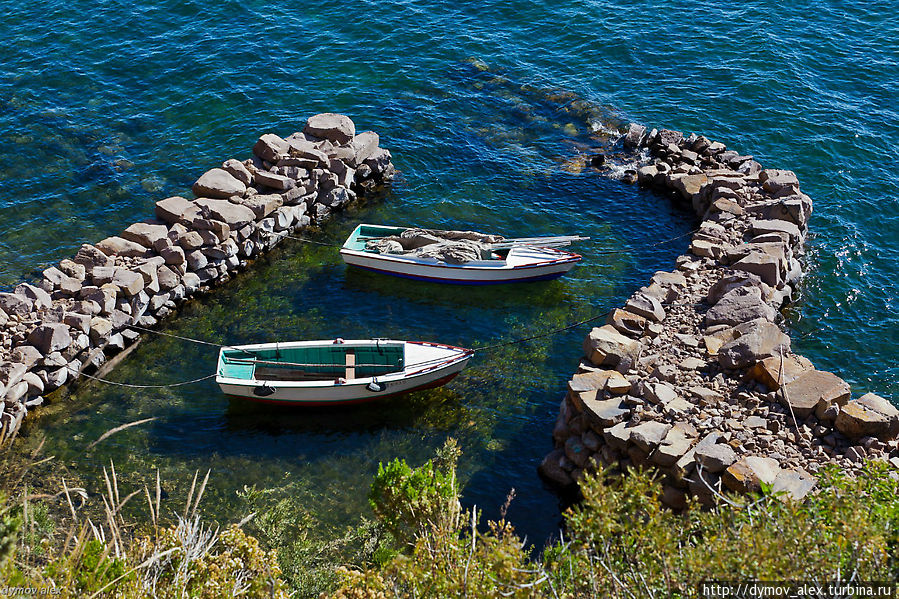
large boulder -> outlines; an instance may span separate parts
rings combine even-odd
[[[291,178],[271,172],[260,170],[256,172],[255,177],[256,182],[260,185],[281,191],[285,191],[296,187],[296,182]]]
[[[25,315],[31,312],[34,308],[34,303],[31,299],[16,293],[0,292],[0,307],[7,315]]]
[[[696,440],[696,432],[691,425],[684,423],[678,423],[672,427],[651,455],[651,460],[658,465],[664,467],[672,466],[680,459],[689,452],[693,444]]]
[[[854,439],[866,436],[873,436],[884,440],[895,438],[899,432],[899,410],[885,399],[872,393],[868,393],[857,399],[850,401],[844,405],[837,416],[835,424],[836,428],[848,437]]]
[[[261,136],[252,149],[253,153],[260,158],[269,162],[274,163],[289,154],[289,144],[282,138],[274,134],[269,133]]]
[[[649,455],[666,437],[671,425],[655,421],[647,421],[630,428],[630,441]]]
[[[103,240],[96,244],[97,248],[109,256],[136,257],[144,257],[150,254],[149,249],[142,245],[117,236],[112,236]]]
[[[734,270],[743,271],[757,275],[763,282],[772,287],[780,287],[783,282],[784,272],[785,268],[783,255],[777,255],[773,254],[766,248],[755,248],[731,265]]]
[[[697,174],[693,175],[683,175],[672,179],[674,190],[678,191],[683,198],[692,202],[699,194],[701,189],[708,181],[708,177],[703,174]]]
[[[779,355],[769,357],[759,362],[750,369],[748,376],[752,379],[765,385],[769,390],[776,391],[784,384],[791,382],[804,373],[814,368],[811,362],[802,356],[794,355],[784,356],[782,360]]]
[[[303,134],[294,134],[285,140],[289,145],[290,157],[309,161],[316,164],[329,165],[329,158],[327,154],[319,149],[314,143],[307,140]]]
[[[124,268],[116,268],[113,275],[111,283],[123,291],[125,296],[130,297],[136,295],[143,290],[145,285],[144,278],[141,274]]]
[[[229,159],[222,164],[222,169],[228,172],[233,177],[248,187],[252,184],[253,180],[252,174],[243,163],[235,159]]]
[[[850,387],[844,380],[830,372],[813,369],[803,373],[793,380],[783,385],[783,391],[780,395],[782,403],[794,413],[798,419],[806,419],[812,412],[817,410],[821,412],[833,404],[841,405],[846,403],[850,396]]]
[[[665,319],[666,314],[659,300],[655,297],[642,293],[636,293],[626,302],[625,307],[626,310],[633,313],[655,322],[660,322]]]
[[[72,344],[72,338],[67,325],[62,323],[50,323],[41,325],[32,330],[28,337],[28,343],[36,348],[44,355],[67,348]]]
[[[545,457],[543,461],[538,468],[538,473],[550,482],[562,487],[571,486],[574,482],[570,475],[561,465],[562,461],[566,459],[564,450],[560,449],[556,449]]]
[[[121,235],[122,238],[139,244],[147,248],[153,248],[159,240],[166,239],[169,231],[167,226],[161,224],[141,223],[134,223],[124,230]]]
[[[777,314],[775,309],[765,303],[762,298],[762,291],[756,286],[740,286],[723,295],[717,303],[706,313],[705,322],[707,326],[722,324],[733,326],[760,318],[769,321],[773,321]]]
[[[631,363],[636,359],[640,349],[640,343],[636,340],[621,334],[613,327],[609,325],[593,328],[585,340],[583,346],[585,356],[594,364],[598,366],[605,365],[616,366],[624,360]]]
[[[702,466],[704,470],[713,473],[721,472],[733,464],[737,458],[736,454],[730,445],[719,443],[713,444],[698,444],[694,454],[697,463]]]
[[[257,219],[261,219],[266,217],[283,205],[283,197],[279,194],[258,194],[242,199],[239,203],[251,209],[254,213]]]
[[[95,266],[105,266],[112,263],[113,259],[95,246],[88,244],[82,244],[72,261],[76,264],[82,266],[88,271]],[[85,277],[82,275],[82,279]]]
[[[621,333],[637,338],[641,337],[646,331],[648,324],[647,319],[628,311],[616,308],[609,313],[605,323],[612,326]]]
[[[304,127],[303,132],[309,135],[319,138],[328,140],[340,145],[348,144],[352,141],[355,135],[355,126],[352,120],[348,117],[344,115],[333,113],[322,113],[310,117]]]
[[[802,233],[797,225],[785,220],[775,219],[773,220],[753,220],[750,224],[753,235],[764,235],[770,233],[775,233],[782,234],[788,238],[791,244],[796,245],[803,239]]]
[[[235,195],[241,196],[246,192],[247,188],[246,184],[236,178],[229,172],[221,168],[213,168],[202,175],[193,185],[192,190],[196,196],[226,199]]]
[[[361,164],[373,156],[379,147],[379,138],[378,134],[372,131],[366,131],[355,135],[351,144],[355,154],[354,164]]]
[[[578,401],[581,405],[582,413],[586,414],[589,421],[593,424],[601,428],[611,427],[623,421],[630,415],[631,411],[628,405],[618,398],[614,398],[605,400],[597,399],[595,394],[581,393]]]
[[[753,365],[760,360],[778,354],[782,351],[786,353],[790,347],[790,339],[775,324],[762,320],[756,320],[736,326],[732,329],[735,339],[724,344],[717,353],[719,363],[725,368],[733,369],[742,368]]]
[[[770,486],[774,483],[781,470],[778,461],[772,458],[757,456],[747,456],[727,467],[722,476],[722,483],[733,492],[743,493],[751,492],[758,493],[762,491],[762,484]]]
[[[786,190],[798,190],[799,186],[798,179],[793,171],[786,170],[764,169],[759,174],[759,180],[762,184],[764,190],[774,194],[781,193]]]
[[[52,300],[50,295],[45,290],[26,283],[20,283],[14,290],[16,294],[24,297],[31,301],[35,309],[48,308],[52,307]]]
[[[204,198],[200,198],[194,203],[211,218],[221,221],[229,225],[231,229],[238,229],[255,220],[255,214],[251,209],[241,205],[232,203],[226,200]]]
[[[194,205],[193,202],[179,196],[173,196],[156,202],[155,207],[155,213],[158,218],[168,223],[173,224],[185,221],[183,217]]]
[[[606,390],[619,395],[629,392],[631,386],[628,380],[618,372],[613,370],[598,370],[573,375],[568,384],[569,389],[573,394],[577,394],[589,391]]]

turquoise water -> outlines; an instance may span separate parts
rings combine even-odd
[[[550,2],[329,2],[308,6],[274,0],[263,2],[6,3],[0,33],[6,42],[0,74],[0,203],[0,284],[8,286],[151,213],[154,200],[186,191],[199,174],[229,157],[245,157],[259,133],[289,134],[315,111],[342,111],[381,136],[403,174],[384,199],[360,206],[328,225],[321,238],[336,242],[362,221],[483,229],[513,235],[577,233],[593,237],[578,249],[587,260],[561,281],[507,289],[453,291],[348,272],[330,249],[290,246],[278,250],[216,295],[193,304],[166,330],[227,343],[338,336],[395,336],[476,345],[528,334],[615,307],[657,269],[670,269],[685,243],[651,249],[652,242],[688,231],[692,222],[659,198],[578,167],[578,153],[604,144],[603,130],[632,121],[706,134],[773,167],[794,169],[815,204],[808,258],[809,271],[789,320],[797,350],[849,380],[858,391],[876,391],[899,402],[896,266],[899,255],[899,176],[894,166],[899,128],[899,36],[894,3],[816,3],[806,6],[744,1],[734,8],[707,2],[688,9],[680,3]],[[422,460],[449,435],[459,437],[465,452],[466,501],[495,516],[510,487],[518,491],[508,515],[535,543],[553,533],[558,522],[557,499],[538,481],[534,469],[551,445],[550,433],[565,381],[576,363],[584,329],[483,358],[449,387],[377,408],[307,414],[249,410],[222,397],[212,384],[161,393],[134,393],[88,385],[61,402],[30,429],[73,475],[89,479],[112,457],[123,478],[145,481],[156,466],[176,488],[187,471],[213,469],[210,509],[228,518],[242,510],[234,492],[247,484],[301,488],[314,512],[326,523],[350,522],[366,510],[362,496],[378,461],[399,455]],[[152,338],[115,374],[123,381],[168,383],[211,370],[215,356],[197,347]],[[150,415],[156,422],[123,432],[86,454],[85,445],[111,427]]]

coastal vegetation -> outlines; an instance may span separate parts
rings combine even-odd
[[[566,512],[562,536],[538,550],[519,537],[505,516],[513,491],[496,521],[483,521],[478,508],[466,507],[456,472],[460,449],[451,438],[433,459],[413,467],[400,458],[381,465],[370,489],[370,503],[374,517],[321,543],[308,536],[310,515],[287,493],[273,498],[254,488],[241,492],[248,504],[261,509],[238,523],[219,525],[203,519],[201,505],[209,475],[194,475],[185,505],[166,505],[160,483],[139,489],[119,488],[113,465],[104,470],[105,489],[95,494],[66,486],[57,494],[28,493],[25,468],[6,460],[0,524],[0,580],[4,587],[42,589],[62,597],[333,597],[339,599],[403,597],[675,597],[697,595],[700,582],[714,580],[895,580],[899,574],[899,484],[883,462],[868,461],[862,476],[850,477],[833,468],[820,473],[817,492],[798,503],[764,487],[759,495],[723,495],[712,510],[694,503],[675,513],[661,503],[661,486],[650,471],[634,471],[629,476],[585,475],[581,482],[582,500]],[[128,502],[143,503],[142,516],[125,519]],[[92,517],[91,504],[99,504],[102,516]]]

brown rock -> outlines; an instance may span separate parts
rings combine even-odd
[[[290,148],[288,142],[276,135],[269,133],[261,136],[252,149],[253,153],[260,158],[269,162],[274,163],[284,156],[288,155]]]
[[[292,179],[282,175],[260,170],[256,172],[255,177],[257,184],[281,191],[286,191],[295,187],[297,183]]]
[[[605,400],[600,400],[596,399],[596,393],[586,392],[579,397],[580,405],[583,413],[587,415],[589,421],[597,426],[601,428],[611,427],[621,422],[630,415],[631,411],[629,407],[621,400],[617,398]]]
[[[661,303],[657,298],[643,294],[638,293],[631,297],[625,305],[625,309],[633,313],[655,322],[659,322],[663,321],[666,315]]]
[[[355,155],[354,163],[358,165],[372,157],[379,147],[379,137],[377,133],[370,131],[366,131],[355,135],[352,145]]]
[[[117,236],[113,236],[107,238],[96,244],[96,247],[109,256],[136,257],[143,257],[149,255],[149,250],[141,244],[133,242]]]
[[[738,326],[733,329],[738,336],[733,340],[723,345],[718,351],[718,361],[725,368],[733,369],[746,367],[782,351],[787,352],[790,346],[790,339],[773,323],[761,320],[755,320]]]
[[[194,206],[193,202],[179,196],[174,196],[156,202],[155,209],[155,213],[158,218],[170,224],[184,222],[183,216]]]
[[[62,323],[53,323],[49,324],[43,324],[32,330],[28,337],[28,343],[36,348],[44,355],[67,348],[72,344],[72,340],[68,326]]]
[[[339,145],[343,145],[351,142],[355,135],[355,126],[352,120],[348,117],[344,115],[332,113],[323,113],[309,117],[303,131],[305,133],[322,139],[326,139]]]
[[[824,410],[831,404],[844,405],[850,396],[850,389],[847,383],[832,373],[813,369],[802,374],[795,379],[783,385],[783,391],[780,395],[781,401],[786,407],[791,408],[796,417],[801,420],[807,418],[820,404]]]
[[[129,241],[137,243],[147,248],[153,248],[155,243],[159,240],[167,239],[168,232],[168,228],[164,225],[145,223],[134,223],[124,230],[121,237]]]
[[[866,436],[871,436],[885,440],[895,438],[899,432],[899,410],[883,398],[872,393],[868,393],[857,399],[850,401],[843,406],[836,418],[835,425],[837,429],[851,439],[856,439]]]
[[[143,276],[140,274],[124,268],[117,268],[112,279],[112,284],[121,289],[124,294],[129,297],[136,295],[143,290],[145,284]]]
[[[610,325],[623,334],[639,338],[644,334],[648,323],[646,318],[640,316],[628,311],[616,308],[610,312],[605,324]]]
[[[583,349],[586,357],[594,364],[598,366],[605,365],[616,366],[623,360],[635,361],[640,349],[640,342],[623,335],[609,324],[593,329],[584,341]]]
[[[736,454],[733,449],[729,445],[721,443],[704,445],[698,445],[695,450],[695,459],[704,469],[712,473],[717,473],[724,470],[736,461]]]
[[[233,229],[238,229],[245,225],[254,221],[255,215],[252,210],[244,206],[232,203],[226,200],[202,198],[196,200],[195,204],[212,218],[223,222],[227,224]]]
[[[790,383],[802,374],[814,368],[809,360],[801,356],[794,355],[784,356],[782,360],[780,355],[768,357],[759,362],[749,370],[748,376],[752,379],[765,385],[770,390],[777,391],[782,384]]]
[[[774,482],[772,488],[772,493],[781,495],[781,497],[788,498],[798,501],[802,500],[815,486],[817,482],[816,478],[803,469],[799,468],[788,470],[781,470]]]
[[[226,170],[219,168],[213,168],[202,175],[193,185],[192,190],[196,196],[226,199],[235,195],[243,195],[247,189],[246,185],[237,179]]]
[[[561,460],[566,456],[562,449],[556,449],[546,456],[538,468],[538,473],[551,483],[564,488],[575,483],[569,474],[560,464]]]
[[[245,187],[249,187],[253,182],[252,174],[250,172],[241,162],[235,159],[229,159],[222,164],[222,169],[228,172],[233,177],[245,185]]]
[[[647,421],[630,428],[630,441],[642,450],[648,454],[654,450],[662,441],[666,436],[672,425],[654,421]]]
[[[781,470],[778,461],[772,458],[756,456],[747,456],[726,468],[722,478],[722,483],[734,492],[743,493],[760,493],[762,489],[761,484],[772,486]]]
[[[761,291],[758,287],[750,286],[740,286],[723,295],[720,299],[705,315],[705,322],[707,326],[718,324],[725,324],[733,326],[760,318],[772,322],[776,316],[776,310],[763,301]]]

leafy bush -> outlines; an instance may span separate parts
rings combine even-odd
[[[456,481],[456,466],[460,452],[454,439],[450,439],[439,452],[437,458],[429,461],[415,469],[410,468],[404,460],[396,459],[386,465],[379,464],[378,472],[371,488],[369,502],[375,514],[400,543],[409,543],[433,529],[438,531],[458,527],[461,509]]]
[[[532,559],[508,522],[489,522],[484,532],[478,530],[478,514],[468,511],[458,518],[421,518],[453,503],[445,482],[453,480],[452,472],[436,472],[432,461],[415,470],[400,461],[381,469],[373,486],[372,499],[374,511],[388,526],[412,532],[413,543],[384,567],[359,570],[341,569],[341,586],[332,597],[343,599],[402,597],[672,597],[695,596],[700,581],[728,579],[788,580],[896,580],[899,573],[899,485],[884,462],[869,463],[863,476],[852,478],[832,468],[821,475],[816,492],[801,503],[768,493],[751,497],[724,496],[717,508],[705,509],[692,503],[683,513],[672,512],[660,502],[661,487],[650,472],[636,472],[627,477],[587,476],[580,483],[584,501],[566,513],[567,531],[564,539],[546,547],[539,559]]]

